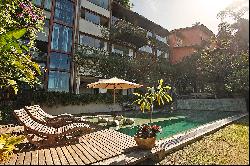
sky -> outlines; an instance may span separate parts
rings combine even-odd
[[[222,10],[229,6],[235,6],[239,2],[245,2],[249,8],[249,4],[248,0],[130,0],[135,6],[130,10],[132,10],[152,21],[160,25],[170,31],[174,29],[189,27],[191,27],[193,23],[199,22],[204,25],[211,30],[216,35],[218,31],[218,25],[221,21],[217,18],[217,14]],[[249,18],[248,14],[244,17]]]

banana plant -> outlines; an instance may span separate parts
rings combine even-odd
[[[137,96],[138,96],[138,100],[137,98],[133,103],[134,104],[136,104],[140,106],[140,109],[143,113],[146,109],[147,110],[150,112],[150,123],[152,123],[152,115],[154,107],[154,102],[157,101],[158,105],[164,104],[172,101],[172,97],[168,94],[169,90],[171,90],[171,87],[169,86],[164,86],[163,83],[164,82],[162,78],[161,80],[158,81],[158,85],[155,89],[155,87],[147,87],[147,93],[143,94],[136,93],[132,93]]]

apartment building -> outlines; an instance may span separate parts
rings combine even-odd
[[[170,33],[169,37],[170,63],[175,64],[182,61],[185,57],[191,56],[196,50],[206,42],[208,42],[212,36],[214,36],[213,32],[206,27],[206,26],[202,24],[200,25],[195,25],[191,27],[182,28],[173,30]]]
[[[144,17],[120,5],[114,0],[37,0],[33,0],[35,5],[43,9],[46,16],[45,25],[44,29],[45,33],[38,33],[37,46],[39,52],[34,53],[33,58],[44,69],[42,78],[43,82],[42,88],[49,91],[61,91],[77,93],[98,93],[98,90],[91,89],[87,89],[86,85],[91,82],[99,80],[100,78],[86,74],[80,74],[77,70],[76,72],[74,64],[72,61],[72,57],[76,48],[76,44],[80,44],[103,50],[110,52],[115,52],[121,56],[125,54],[134,57],[140,55],[140,53],[145,52],[150,56],[163,56],[169,59],[169,55],[168,51],[164,51],[157,47],[149,45],[145,45],[137,49],[128,43],[117,40],[113,40],[104,38],[102,32],[103,28],[109,29],[120,20],[124,20],[147,31],[147,37],[153,38],[161,44],[162,48],[168,49],[168,39],[169,31],[165,29]]]

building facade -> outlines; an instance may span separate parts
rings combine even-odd
[[[102,32],[103,28],[109,30],[118,20],[124,20],[147,31],[147,37],[153,38],[162,44],[166,48],[168,48],[168,39],[169,31],[138,14],[126,8],[121,6],[116,2],[112,0],[33,0],[35,5],[43,9],[46,17],[45,23],[44,32],[38,34],[37,43],[37,48],[40,50],[33,54],[33,58],[41,67],[43,71],[43,75],[41,79],[43,83],[41,88],[50,91],[60,91],[76,93],[99,93],[92,89],[87,89],[86,84],[102,79],[95,76],[81,74],[75,69],[75,65],[72,60],[76,45],[80,44],[107,51],[117,53],[121,56],[125,54],[134,57],[141,52],[146,52],[151,56],[159,57],[162,53],[165,58],[169,58],[169,53],[153,46],[149,45],[145,45],[137,49],[129,44],[125,44],[116,40],[111,40],[104,38]]]
[[[197,25],[190,27],[178,29],[171,31],[169,36],[170,60],[171,64],[175,64],[184,60],[182,59],[191,55],[201,46],[206,42],[208,42],[211,38],[214,35],[212,31],[202,24],[201,25]]]

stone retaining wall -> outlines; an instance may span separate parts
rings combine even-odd
[[[245,112],[247,111],[245,99],[239,98],[235,98],[237,99],[187,99],[177,100],[177,110],[207,110],[226,111],[236,111]],[[92,104],[82,105],[76,105],[60,106],[50,107],[42,106],[43,109],[50,114],[54,115],[58,115],[64,113],[76,114],[85,113],[102,113],[115,111],[116,112],[122,111],[122,107],[118,104],[115,105],[111,104],[102,104],[90,103]]]
[[[177,100],[177,109],[180,110],[209,110],[226,111],[240,111],[245,112],[247,111],[245,99],[241,98],[231,98],[227,99],[191,99]]]

